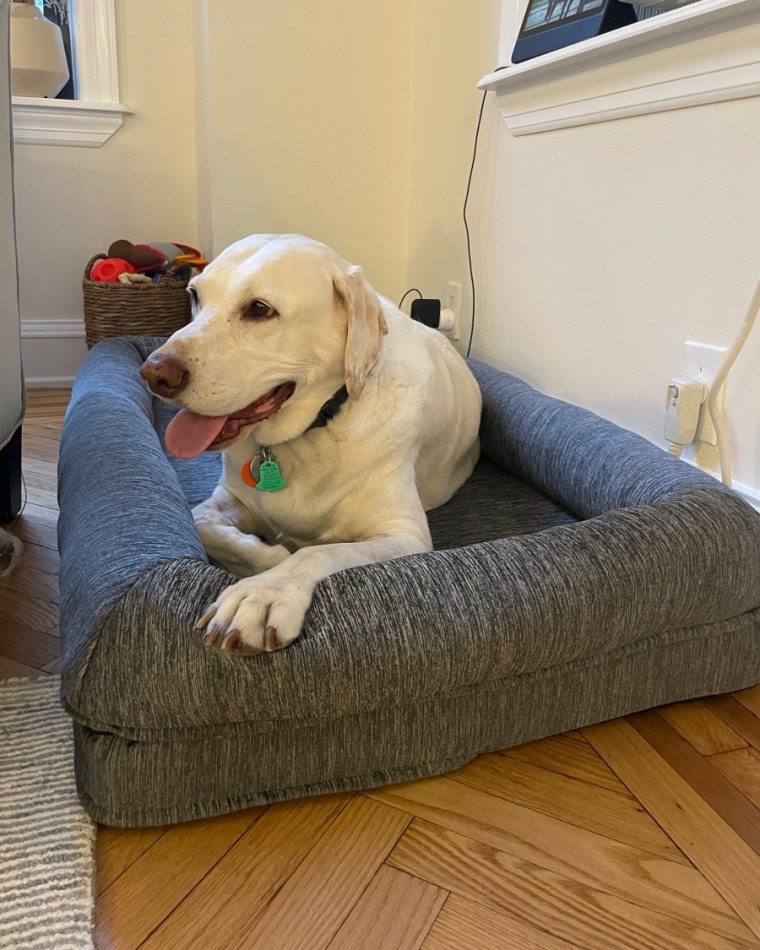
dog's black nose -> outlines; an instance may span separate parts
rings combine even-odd
[[[145,361],[140,370],[140,375],[147,381],[151,391],[160,396],[171,398],[177,395],[187,386],[189,379],[189,372],[184,364],[175,357],[155,352]]]

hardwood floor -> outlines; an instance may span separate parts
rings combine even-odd
[[[451,775],[378,790],[278,804],[173,827],[136,830],[98,829],[95,942],[98,948],[308,950],[558,950],[760,950],[760,686],[738,694],[673,705],[483,757]],[[56,450],[67,397],[66,391],[31,391],[24,429],[24,465],[28,500],[15,529],[26,543],[23,565],[0,589],[0,677],[48,674],[58,671],[56,508]]]

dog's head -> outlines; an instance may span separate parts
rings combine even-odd
[[[327,246],[299,235],[256,235],[233,244],[189,283],[193,306],[193,322],[175,333],[144,362],[141,373],[155,394],[187,411],[176,416],[167,433],[167,447],[178,457],[192,457],[207,449],[223,449],[249,433],[250,427],[277,418],[277,442],[292,438],[307,428],[322,404],[344,381],[351,399],[358,399],[379,356],[387,326],[378,297],[363,276],[361,268],[348,264]]]

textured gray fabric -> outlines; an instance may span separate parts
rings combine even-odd
[[[534,533],[557,525],[575,522],[577,518],[563,507],[487,459],[483,458],[478,462],[472,476],[448,503],[427,513],[434,547],[438,550],[464,546],[511,536]]]
[[[258,657],[231,657],[204,648],[192,624],[233,577],[206,562],[187,505],[207,496],[217,478],[218,458],[182,463],[166,459],[157,433],[169,418],[165,407],[154,405],[136,371],[157,340],[106,340],[91,351],[77,383],[62,437],[60,475],[61,616],[64,702],[78,724],[78,776],[83,799],[97,820],[119,824],[176,821],[268,800],[435,773],[483,751],[671,700],[750,685],[760,679],[760,516],[714,480],[589,412],[541,395],[524,383],[481,364],[471,364],[484,393],[483,458],[470,482],[429,520],[439,551],[340,572],[319,584],[300,639],[287,650]]]
[[[179,482],[168,465],[153,428],[152,399],[137,371],[142,361],[140,349],[124,339],[110,339],[93,347],[77,376],[63,429],[58,471],[60,510],[58,534],[61,563],[60,574],[63,669],[84,672],[90,651],[96,646],[92,634],[104,610],[141,571],[161,561],[181,557],[206,558]]]
[[[401,706],[387,705],[371,712],[310,722],[271,722],[268,729],[240,721],[221,728],[148,741],[134,742],[75,723],[77,778],[80,796],[89,814],[97,821],[118,826],[160,825],[195,819],[280,800],[371,787],[439,774],[462,766],[474,756],[653,706],[692,698],[695,690],[704,695],[752,686],[758,679],[758,611],[708,627],[671,632],[607,653],[517,677],[493,680]]]
[[[484,404],[481,437],[482,453],[506,470],[553,498],[581,518],[589,518],[617,508],[661,502],[695,488],[704,487],[716,492],[724,490],[710,476],[670,456],[646,440],[586,410],[540,393],[521,380],[472,359],[470,366],[481,388]]]
[[[85,693],[66,683],[71,710],[98,728],[107,726],[132,738],[157,730],[249,720],[333,718],[467,687],[483,681],[532,671],[613,648],[672,629],[722,621],[753,609],[760,602],[757,557],[760,534],[742,530],[743,502],[702,490],[704,497],[677,500],[667,508],[622,509],[594,519],[535,534],[374,564],[333,575],[319,584],[300,639],[288,650],[241,661],[204,648],[192,625],[230,580],[222,570],[190,561],[171,561],[144,573],[121,597],[117,608],[100,624],[108,649],[96,651],[88,662]],[[725,548],[726,531],[737,538],[731,552]]]

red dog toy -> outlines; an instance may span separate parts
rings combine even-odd
[[[99,261],[91,268],[90,279],[94,281],[110,283],[117,283],[121,274],[126,273],[136,273],[135,268],[132,264],[125,260],[117,257],[110,257]]]

